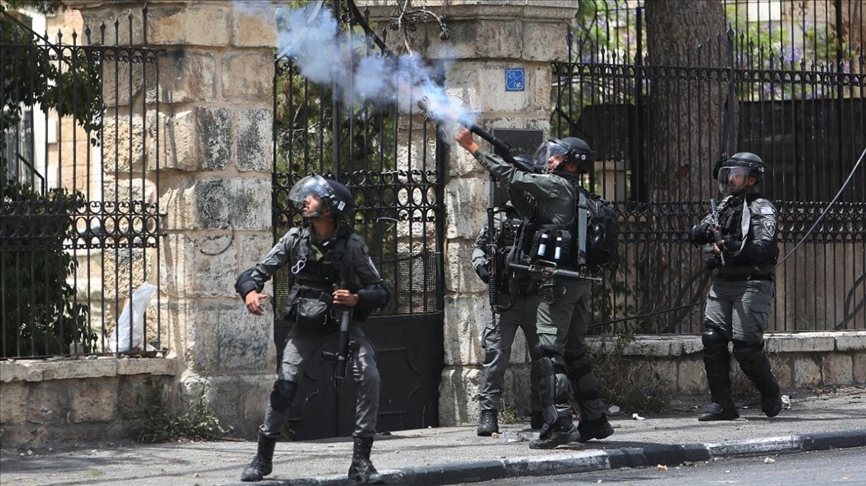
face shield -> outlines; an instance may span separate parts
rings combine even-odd
[[[315,213],[317,214],[304,214],[305,217],[315,216],[320,214],[324,203],[323,198],[331,193],[331,189],[326,180],[321,175],[311,175],[303,178],[293,185],[288,195],[288,199],[295,205],[297,209],[303,210],[308,197],[313,196],[319,199],[320,204]]]
[[[723,196],[734,195],[741,193],[746,189],[748,182],[750,171],[748,167],[734,166],[730,167],[723,167],[719,169],[718,179],[719,191]]]
[[[552,140],[550,140],[541,144],[538,148],[533,158],[533,165],[538,173],[552,173],[565,159],[568,153],[569,149],[563,145]]]

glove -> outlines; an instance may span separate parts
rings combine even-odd
[[[744,243],[733,236],[727,236],[723,238],[723,244],[721,250],[725,252],[732,255],[733,253],[741,250]]]
[[[481,264],[474,268],[477,274],[485,284],[489,284],[489,280],[490,276],[486,265]]]
[[[705,244],[714,241],[713,226],[708,223],[702,223],[692,227],[690,233],[690,239],[692,244],[697,245]]]

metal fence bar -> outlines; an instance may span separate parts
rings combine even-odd
[[[16,37],[2,35],[0,54],[6,80],[2,87],[14,86],[14,98],[4,108],[4,116],[19,107],[30,107],[42,117],[40,150],[31,149],[30,176],[23,184],[6,176],[22,156],[19,146],[36,145],[35,135],[10,128],[9,119],[3,117],[3,178],[0,185],[0,262],[4,267],[0,308],[3,318],[1,358],[112,354],[124,343],[128,349],[123,353],[145,353],[163,349],[159,313],[145,314],[141,343],[111,336],[117,329],[123,302],[129,301],[134,289],[149,279],[158,287],[160,212],[158,203],[159,129],[149,130],[151,123],[159,124],[158,103],[155,112],[148,112],[151,89],[158,93],[158,74],[151,77],[146,66],[156,66],[156,51],[134,45],[133,38],[119,40],[119,22],[115,22],[113,41],[104,24],[95,37],[88,27],[81,36],[74,32],[68,45],[58,32],[55,43],[18,25]],[[6,12],[0,12],[0,31],[12,25]],[[133,31],[134,15],[128,15],[130,36]],[[4,155],[15,145],[15,159]],[[146,8],[139,20],[146,24]],[[10,282],[16,282],[20,288],[12,289]],[[149,132],[156,138],[148,143]]]
[[[863,62],[866,45],[850,21],[863,13],[857,2],[789,1],[766,3],[729,0],[723,3],[731,29],[732,49],[726,49],[722,32],[713,46],[696,39],[701,46],[661,65],[645,63],[643,2],[606,1],[598,2],[599,10],[569,34],[569,62],[553,63],[555,109],[551,118],[553,135],[584,137],[599,154],[596,172],[588,184],[613,201],[622,222],[620,265],[595,295],[596,327],[609,334],[630,329],[642,332],[694,332],[701,329],[701,311],[709,276],[699,270],[699,253],[687,243],[686,230],[708,212],[706,200],[716,193],[688,178],[670,194],[660,190],[658,174],[675,174],[683,164],[697,164],[685,154],[702,153],[708,162],[720,152],[716,133],[695,139],[680,131],[668,152],[658,152],[650,147],[660,118],[694,118],[693,128],[720,113],[705,102],[716,89],[726,92],[730,81],[740,110],[735,120],[735,150],[759,153],[771,168],[763,189],[779,209],[779,239],[783,255],[790,251],[822,213],[823,221],[779,271],[772,329],[791,331],[866,328],[866,284],[863,276],[866,271],[866,205],[858,195],[866,192],[866,170],[851,173],[866,136]],[[673,93],[669,106],[650,106],[660,89]],[[830,202],[850,174],[852,181],[832,208]],[[661,268],[666,272],[661,280],[653,271]],[[724,62],[723,53],[730,52],[734,59]],[[850,22],[845,33],[839,30],[844,21]]]

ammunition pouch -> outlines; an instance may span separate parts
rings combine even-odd
[[[546,224],[529,228],[535,231],[528,231],[523,240],[523,249],[526,255],[530,257],[533,261],[538,260],[545,260],[560,263],[570,263],[573,236],[568,225],[550,224]]]
[[[333,307],[333,300],[331,296],[324,292],[300,290],[293,303],[288,318],[292,321],[301,329],[312,331],[322,330],[335,322],[331,311]]]

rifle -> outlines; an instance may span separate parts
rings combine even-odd
[[[513,223],[502,207],[491,207],[487,209],[488,216],[486,254],[489,262],[489,269],[488,290],[490,306],[493,313],[502,313],[511,309],[515,300],[518,285],[513,281],[507,281],[509,265],[507,261],[508,255],[513,248],[514,242],[510,245],[506,245],[506,235],[513,234],[506,228]],[[505,305],[499,304],[499,296],[500,292],[508,291],[511,295],[509,302]],[[500,213],[504,215],[497,229],[495,223],[495,213]]]
[[[539,260],[529,265],[514,263],[509,263],[509,269],[511,270],[529,274],[534,279],[541,280],[552,277],[559,277],[571,280],[587,280],[599,283],[603,282],[601,278],[592,276],[582,271],[578,271],[559,269],[551,261],[549,265],[544,264],[545,260]]]
[[[462,119],[456,120],[456,122],[465,127],[471,132],[489,143],[493,149],[494,153],[502,158],[517,169],[524,172],[535,172],[532,166],[514,158],[510,153],[512,148],[510,144],[496,137],[468,120]],[[417,104],[426,117],[440,123],[447,120],[447,117],[443,114],[434,113],[429,110],[427,97],[423,97]]]
[[[498,254],[497,235],[495,229],[495,214],[498,208],[490,207],[487,210],[487,244],[486,255],[489,262],[488,294],[490,306],[493,313],[497,313],[498,295],[496,284],[499,276]]]
[[[358,347],[356,341],[349,341],[349,328],[352,317],[352,309],[346,306],[341,305],[334,308],[340,313],[340,328],[338,338],[337,352],[322,351],[322,359],[336,362],[335,376],[339,379],[343,379],[347,377],[348,365]],[[354,261],[350,255],[349,261],[343,263],[343,267],[341,270],[341,281],[339,285],[341,289],[350,289],[354,280]]]
[[[726,264],[724,256],[723,241],[721,230],[719,222],[718,211],[717,205],[715,199],[710,198],[711,214],[711,219],[710,221],[713,227],[712,229],[715,241],[715,243],[720,250],[719,254],[722,267]]]

